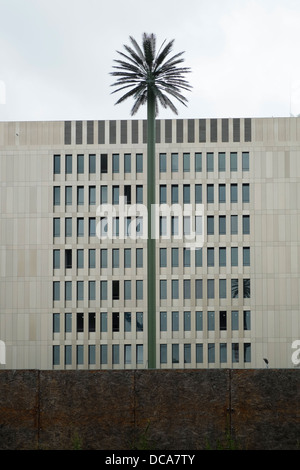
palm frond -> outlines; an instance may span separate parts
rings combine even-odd
[[[140,47],[136,40],[130,35],[131,46],[124,45],[125,53],[117,51],[121,58],[114,60],[115,64],[111,75],[117,78],[116,82],[111,85],[118,88],[111,93],[116,93],[124,90],[131,89],[115,103],[117,104],[122,102],[131,96],[135,101],[130,114],[134,115],[142,105],[146,103],[150,90],[155,98],[155,107],[157,115],[158,113],[158,103],[164,108],[169,108],[177,115],[177,109],[169,97],[174,98],[182,104],[186,106],[187,100],[181,93],[183,91],[190,91],[192,87],[185,78],[185,74],[190,73],[190,68],[178,66],[184,62],[181,52],[169,57],[173,47],[174,39],[168,42],[164,41],[156,54],[156,35],[144,33],[142,37],[142,46]]]

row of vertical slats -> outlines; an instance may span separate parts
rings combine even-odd
[[[221,119],[221,132],[219,132],[218,123],[218,119],[198,119],[199,143],[213,142],[229,142],[229,119]],[[108,122],[108,142],[106,138],[106,129],[105,120],[98,121],[98,138],[96,143],[94,130],[95,126],[95,121],[87,121],[86,126],[86,144],[103,144],[107,143],[112,144],[117,144],[117,120],[112,120]],[[173,143],[175,138],[176,143],[184,143],[184,119],[176,119],[175,136],[173,134],[174,130],[171,118],[163,121],[159,120],[156,121],[156,143],[162,143],[162,127],[164,124],[164,143]],[[139,121],[135,120],[131,121],[131,142],[128,137],[128,120],[122,120],[120,124],[120,140],[121,144],[137,144],[140,142],[139,135]],[[241,119],[236,118],[232,120],[232,138],[233,142],[241,142]],[[196,132],[195,131],[196,119],[187,119],[187,141],[194,144]],[[76,145],[83,144],[83,121],[75,121],[75,139]],[[252,137],[251,122],[251,117],[244,119],[244,134],[243,138],[244,142],[251,142]],[[72,121],[65,121],[64,132],[64,141],[65,145],[70,145],[72,141]],[[143,143],[147,143],[147,121],[143,119],[142,126],[142,139]]]

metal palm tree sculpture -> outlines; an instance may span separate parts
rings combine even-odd
[[[148,368],[156,368],[156,279],[155,256],[155,219],[151,217],[152,207],[155,203],[155,118],[158,114],[159,104],[164,108],[169,108],[177,115],[177,110],[171,99],[175,99],[186,106],[187,100],[181,93],[182,90],[188,91],[192,88],[183,76],[190,71],[188,67],[178,67],[184,60],[181,52],[169,58],[175,40],[163,43],[158,52],[156,52],[156,38],[154,34],[144,33],[142,39],[142,47],[140,47],[134,38],[130,37],[132,47],[124,45],[126,53],[117,51],[122,58],[116,61],[112,75],[118,78],[112,86],[118,87],[113,93],[127,90],[123,96],[115,103],[118,104],[129,98],[135,99],[130,115],[135,115],[141,106],[147,103],[147,199],[148,221],[147,256],[148,328]]]

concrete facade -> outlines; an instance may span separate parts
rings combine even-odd
[[[146,203],[146,121],[0,122],[0,340],[5,344],[5,362],[0,367],[10,369],[118,369],[147,368],[146,240],[141,237],[134,239],[99,239],[96,230],[102,226],[97,208],[104,203],[112,204],[118,212],[121,196],[131,197],[131,204]],[[186,250],[186,240],[160,236],[157,245],[157,368],[265,368],[264,357],[272,368],[292,368],[298,365],[293,354],[300,337],[299,295],[300,235],[300,118],[247,119],[202,119],[157,121],[157,202],[191,204],[194,212],[197,203],[203,204],[203,250]],[[164,231],[164,220],[159,220]]]

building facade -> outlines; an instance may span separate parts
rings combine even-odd
[[[147,368],[147,251],[145,206],[147,197],[146,122],[142,120],[110,121],[0,122],[0,336],[2,356],[1,369],[104,369]],[[262,368],[267,358],[270,367],[289,368],[298,366],[292,355],[300,338],[299,280],[300,252],[300,118],[249,118],[245,119],[216,119],[158,120],[156,127],[156,202],[168,210],[157,214],[156,275],[156,368]]]

